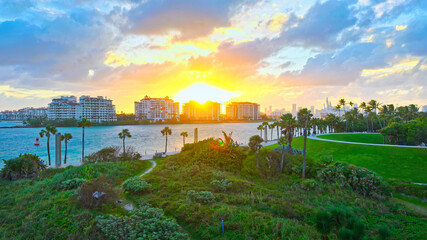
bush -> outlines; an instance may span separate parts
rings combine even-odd
[[[197,192],[193,190],[189,190],[187,193],[188,198],[190,202],[195,202],[203,204],[208,204],[213,203],[216,201],[215,197],[211,192],[207,191],[203,191]]]
[[[80,187],[85,181],[86,180],[78,178],[74,178],[72,179],[63,181],[62,183],[61,181],[60,188],[63,189],[67,189],[65,190],[74,189]]]
[[[326,182],[331,182],[338,183],[342,187],[349,187],[358,193],[366,197],[383,197],[387,198],[391,196],[391,190],[389,186],[385,184],[384,180],[379,176],[375,173],[366,169],[358,167],[344,163],[337,163],[339,164],[332,165],[325,168],[318,174],[319,179]]]
[[[97,217],[97,225],[102,231],[108,239],[145,239],[149,240],[190,239],[188,235],[182,231],[182,230],[175,220],[167,218],[164,215],[163,210],[151,207],[152,206],[146,203],[142,203],[140,207],[134,210],[130,211],[128,216],[121,217],[112,215],[107,217]]]
[[[104,204],[111,204],[115,202],[118,198],[118,194],[114,190],[111,182],[109,182],[109,179],[105,177],[101,177],[90,182],[84,182],[81,186],[78,191],[78,200],[80,205],[88,209],[93,210],[99,208]],[[96,192],[98,196],[96,198]]]
[[[151,187],[151,185],[146,182],[138,177],[134,177],[127,179],[123,184],[123,186],[124,190],[129,192],[136,193],[145,191]]]
[[[302,180],[300,184],[301,188],[305,190],[309,190],[313,189],[317,186],[317,182],[313,179],[306,179]]]
[[[121,147],[114,146],[110,147],[104,148],[84,158],[88,163],[107,162],[125,161],[140,160],[141,156],[139,153],[134,150],[134,148],[130,147],[126,148],[126,154],[123,154],[122,149]]]
[[[12,181],[21,179],[26,178],[33,178],[39,175],[42,170],[46,169],[46,165],[43,162],[37,155],[29,154],[22,154],[16,158],[8,160],[3,160],[5,165],[1,171],[1,178]]]
[[[357,240],[361,239],[365,236],[364,230],[365,226],[356,215],[348,211],[344,210],[339,207],[335,207],[329,212],[320,209],[315,218],[315,224],[317,229],[322,235],[322,239],[328,239],[327,236],[332,230],[338,235],[340,239]]]
[[[210,185],[215,189],[213,190],[225,192],[232,186],[232,182],[227,179],[223,179],[221,180],[215,180],[211,181]]]

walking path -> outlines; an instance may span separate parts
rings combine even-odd
[[[427,147],[423,146],[414,146],[400,145],[382,144],[363,143],[355,142],[342,141],[319,138],[317,137],[323,135],[343,134],[354,134],[352,133],[329,133],[325,134],[321,134],[314,136],[308,136],[307,138],[315,140],[333,142],[351,144],[361,145],[380,146],[391,147],[410,148],[422,148],[427,149]],[[373,134],[371,133],[362,133],[365,134]]]

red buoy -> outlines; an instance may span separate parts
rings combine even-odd
[[[36,138],[36,142],[34,144],[35,146],[39,146],[40,145],[39,140],[39,138]]]

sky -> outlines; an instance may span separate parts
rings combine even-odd
[[[221,101],[248,101],[260,103],[262,107],[289,108],[293,105],[321,108],[327,96],[335,104],[341,98],[358,103],[375,99],[382,103],[427,105],[427,0],[303,0],[299,1],[283,0],[121,0],[21,0],[7,1],[0,0],[0,110],[47,106],[53,97],[64,95],[109,96],[119,112],[133,113],[135,102],[147,95],[153,97],[170,97],[182,102],[192,99]]]

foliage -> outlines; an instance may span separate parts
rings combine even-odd
[[[74,178],[72,179],[63,181],[60,186],[61,189],[69,190],[71,189],[75,189],[81,186],[85,181],[84,179],[78,178]]]
[[[290,147],[289,143],[284,146],[284,150],[286,154],[293,155],[302,155],[303,151],[293,147]],[[273,150],[280,151],[280,153],[283,149],[282,146],[280,146],[276,148]]]
[[[149,204],[142,202],[140,207],[129,212],[129,214],[123,217],[115,215],[111,215],[107,217],[97,217],[97,225],[102,231],[108,239],[131,239],[164,240],[174,240],[189,239],[189,236],[183,232],[179,225],[173,220],[165,217],[162,210],[157,208],[154,208]]]
[[[3,160],[4,166],[0,173],[1,173],[1,178],[4,179],[13,181],[25,178],[33,178],[39,175],[40,172],[47,168],[41,159],[37,155],[29,154],[20,154],[19,157],[13,159],[7,160]]]
[[[138,160],[142,157],[141,156],[138,152],[135,151],[133,147],[127,147],[125,153],[122,153],[121,150],[122,148],[116,146],[112,146],[112,147],[103,148],[97,152],[93,153],[85,158],[88,163],[106,162],[127,161],[131,161]]]
[[[339,186],[344,187],[351,187],[353,190],[366,197],[375,197],[386,198],[390,197],[390,193],[391,191],[388,185],[386,185],[383,179],[375,173],[366,169],[358,167],[344,163],[337,163],[337,164],[329,166],[322,170],[318,175],[318,176],[321,181],[332,182],[338,183]]]
[[[215,191],[218,191],[225,192],[230,188],[232,187],[232,182],[230,180],[226,179],[216,180],[216,179],[212,181],[211,181],[210,185],[213,187]]]
[[[415,120],[403,123],[397,122],[393,122],[386,127],[380,130],[381,134],[386,137],[387,137],[390,143],[395,144],[419,145],[422,143],[427,143],[427,117],[422,118],[418,118]]]
[[[316,180],[312,179],[305,179],[303,180],[302,180],[300,184],[302,189],[307,190],[311,190],[315,188],[318,184],[317,184]]]
[[[78,196],[77,197],[79,204],[85,208],[92,210],[100,208],[103,204],[111,204],[115,202],[118,198],[118,193],[114,189],[111,180],[105,177],[101,177],[91,181],[85,182],[80,187],[77,192]]]
[[[203,191],[197,192],[193,190],[189,190],[187,193],[187,196],[190,202],[195,202],[203,204],[210,204],[216,202],[216,198],[215,197],[211,192],[207,191]]]
[[[338,235],[340,239],[347,240],[358,240],[363,238],[365,234],[364,230],[365,226],[361,221],[355,214],[348,211],[349,210],[342,209],[338,207],[334,207],[329,211],[319,210],[315,218],[316,227],[318,231],[322,234],[322,239],[327,239],[326,237],[330,232],[334,231]]]
[[[245,158],[245,154],[242,149],[238,147],[233,145],[225,146],[221,146],[218,140],[211,139],[206,139],[197,143],[190,144],[186,144],[183,148],[182,153],[187,156],[184,158],[179,158],[178,161],[180,164],[187,165],[202,164],[211,166],[216,168],[220,170],[224,170],[228,171],[237,172],[241,170],[243,165],[243,161]]]
[[[123,184],[123,189],[126,191],[134,193],[139,193],[147,190],[152,186],[149,184],[145,181],[141,179],[139,179],[141,178],[137,176],[127,179]]]

